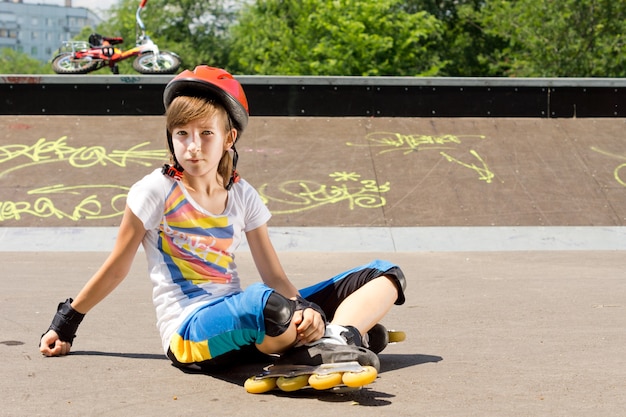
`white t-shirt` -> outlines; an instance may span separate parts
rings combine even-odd
[[[243,179],[233,185],[229,191],[226,209],[220,215],[212,214],[198,205],[190,196],[182,183],[164,175],[159,168],[134,184],[128,194],[127,203],[132,212],[142,221],[147,232],[142,243],[147,257],[150,278],[153,286],[153,302],[156,309],[157,326],[160,332],[165,353],[169,347],[171,337],[188,315],[200,306],[212,301],[242,290],[234,259],[234,252],[241,242],[243,232],[251,231],[267,223],[271,215],[254,188]]]

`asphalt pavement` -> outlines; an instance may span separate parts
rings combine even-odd
[[[215,375],[185,373],[172,366],[161,351],[143,253],[139,253],[128,277],[113,294],[89,313],[80,327],[71,356],[59,358],[43,358],[37,348],[39,336],[47,329],[58,302],[74,295],[105,258],[106,252],[80,251],[0,252],[3,267],[0,339],[0,350],[4,359],[0,388],[4,397],[0,416],[185,416],[190,414],[211,416],[330,415],[355,416],[622,416],[626,406],[626,357],[623,350],[626,343],[626,286],[623,250],[573,250],[473,251],[340,251],[330,252],[298,250],[292,243],[290,249],[279,252],[286,271],[297,286],[304,286],[376,257],[399,263],[405,271],[408,281],[406,305],[394,307],[382,324],[407,332],[407,340],[387,347],[380,355],[383,370],[373,384],[351,393],[333,393],[304,390],[293,393],[273,392],[257,395],[244,392],[243,381],[259,370],[260,365],[243,365]],[[258,279],[249,253],[244,249],[236,258],[246,285]]]

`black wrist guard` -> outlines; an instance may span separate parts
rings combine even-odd
[[[58,334],[61,341],[72,343],[76,335],[76,331],[83,319],[85,315],[74,310],[71,306],[73,299],[69,298],[65,302],[59,303],[57,311],[48,330],[53,330]]]
[[[321,308],[321,307],[314,303],[309,301],[302,297],[303,296],[298,295],[295,301],[296,303],[295,311],[302,310],[306,310],[304,309],[310,308],[320,313],[324,322],[325,324],[326,322],[326,316],[324,312]]]

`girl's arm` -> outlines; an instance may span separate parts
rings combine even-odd
[[[254,230],[247,232],[246,237],[256,266],[264,283],[275,290],[279,293],[288,298],[296,297],[299,293],[297,289],[288,279],[283,269],[269,236],[267,225],[265,224]]]
[[[297,289],[289,280],[284,271],[269,237],[267,225],[264,225],[246,233],[247,240],[256,266],[264,283],[286,297],[294,299],[300,294]],[[324,335],[325,327],[325,323],[320,313],[309,307],[304,310],[299,310],[295,312],[291,323],[297,325],[298,342],[303,343],[308,343],[316,340],[320,338]]]
[[[71,304],[72,308],[79,313],[85,314],[101,301],[119,285],[128,273],[139,246],[146,232],[140,219],[132,213],[130,209],[126,207],[112,252],[100,268],[85,285]],[[41,353],[47,356],[57,356],[69,353],[71,343],[62,341],[54,330],[50,330],[42,336],[40,347]]]

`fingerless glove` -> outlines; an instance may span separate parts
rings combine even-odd
[[[72,298],[68,298],[65,302],[59,303],[57,311],[48,330],[54,330],[59,336],[59,340],[72,344],[76,334],[75,334],[78,327],[82,321],[85,315],[74,310],[71,306]]]
[[[314,303],[305,299],[302,296],[298,295],[295,301],[296,303],[295,311],[304,310],[307,308],[310,308],[320,313],[324,322],[325,324],[326,322],[326,316],[324,312],[321,308],[321,307]]]

